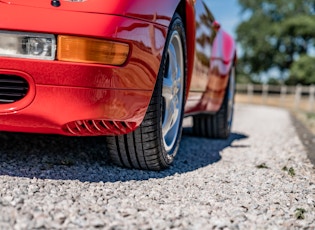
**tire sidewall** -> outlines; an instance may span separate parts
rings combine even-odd
[[[164,79],[166,68],[165,70],[168,48],[171,41],[170,41],[172,34],[175,29],[179,35],[181,40],[184,58],[183,57],[184,63],[183,78],[183,86],[182,84],[183,89],[182,94],[183,92],[182,98],[181,113],[179,119],[179,128],[177,136],[174,144],[171,150],[167,151],[164,145],[162,129],[162,120],[163,112],[162,103],[160,103],[159,107],[160,112],[159,121],[159,133],[161,145],[161,159],[166,166],[170,165],[173,162],[174,158],[178,151],[181,138],[182,134],[182,125],[184,113],[184,109],[186,98],[187,61],[186,40],[185,31],[181,17],[176,13],[173,18],[168,32],[167,39],[163,53],[162,60],[158,77],[157,81],[157,85],[159,90],[159,94],[162,98],[163,79]]]

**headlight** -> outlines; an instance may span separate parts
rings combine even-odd
[[[25,58],[36,59],[50,60],[54,60],[55,58],[56,43],[54,35],[49,34],[33,33],[16,32],[8,31],[0,31],[0,56],[11,57]]]
[[[58,35],[58,42],[57,59],[63,61],[75,62],[90,63],[112,65],[119,66],[124,64],[128,57],[129,53],[129,45],[124,43],[111,41],[100,39],[82,37],[72,36]]]

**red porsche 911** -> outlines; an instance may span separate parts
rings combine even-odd
[[[171,165],[178,150],[181,137],[183,116],[193,116],[193,133],[198,136],[213,138],[227,138],[230,133],[234,100],[236,51],[234,39],[222,29],[210,11],[211,4],[201,0],[127,0],[106,1],[85,0],[0,0],[0,131],[67,135],[72,136],[91,136],[104,135],[110,157],[114,163],[124,167],[153,170],[161,170]]]

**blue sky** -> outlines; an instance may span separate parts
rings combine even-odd
[[[204,0],[204,1],[209,7],[216,19],[221,25],[223,29],[235,37],[235,30],[237,26],[240,22],[242,17],[241,16],[241,10],[238,4],[238,0]]]

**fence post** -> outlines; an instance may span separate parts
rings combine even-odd
[[[262,89],[262,103],[265,104],[266,104],[268,96],[269,85],[267,84],[263,84]]]
[[[300,101],[301,101],[302,87],[299,83],[296,87],[295,94],[295,108],[296,110],[299,109]]]
[[[253,84],[248,84],[247,87],[247,92],[248,102],[252,102],[253,96],[254,88]]]
[[[315,86],[313,85],[311,85],[309,89],[309,110],[311,113],[314,109],[315,93]]]
[[[285,107],[285,100],[287,92],[287,86],[285,85],[281,85],[280,98],[280,106]]]

